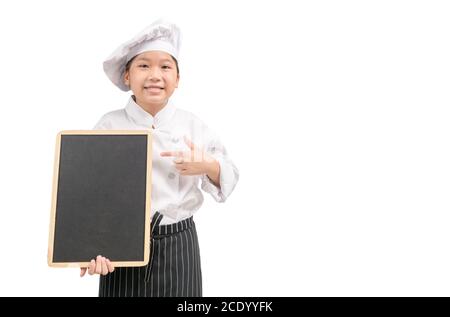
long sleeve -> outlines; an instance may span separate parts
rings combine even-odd
[[[103,115],[92,128],[96,130],[146,130],[152,132],[152,163],[151,212],[159,211],[164,217],[161,224],[172,224],[191,217],[203,204],[205,195],[210,194],[216,202],[224,202],[233,191],[238,181],[239,173],[220,140],[220,137],[201,120],[190,112],[180,109],[169,103],[153,117],[135,102],[132,95],[125,108],[114,110]],[[189,151],[189,146],[182,141],[184,136],[191,140],[194,144],[201,148],[218,161],[220,172],[217,186],[205,175],[186,176],[180,175],[174,165],[173,158],[160,156],[162,151],[178,150]]]
[[[222,144],[219,139],[216,138],[207,145],[206,149],[207,153],[213,157],[217,160],[220,166],[220,188],[216,187],[211,181],[207,175],[203,175],[201,179],[202,183],[201,186],[202,190],[208,193],[218,202],[225,202],[230,195],[234,189],[238,181],[239,177],[239,172],[236,166],[228,156],[227,152],[225,148]]]

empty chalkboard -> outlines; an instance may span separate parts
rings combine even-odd
[[[108,257],[115,266],[145,266],[149,260],[150,228],[151,166],[152,161],[151,146],[151,135],[149,131],[88,130],[90,131],[63,131],[58,134],[56,145],[48,257],[48,264],[55,267],[86,266],[98,255]]]

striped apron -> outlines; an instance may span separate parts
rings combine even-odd
[[[114,272],[100,277],[99,292],[99,297],[202,297],[202,282],[199,246],[195,224],[192,217],[171,225],[159,225],[163,217],[160,213],[156,212],[151,223],[151,244],[149,265],[142,267],[125,267],[115,268]]]

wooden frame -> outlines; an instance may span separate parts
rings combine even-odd
[[[144,244],[144,261],[111,261],[117,267],[130,267],[143,266],[147,265],[149,261],[150,241],[150,219],[151,197],[151,189],[152,151],[152,136],[149,130],[66,130],[58,133],[56,141],[54,164],[53,183],[50,221],[48,251],[48,265],[51,267],[88,267],[91,262],[54,262],[53,259],[54,249],[55,227],[57,200],[60,158],[61,144],[61,139],[63,135],[147,135],[147,162],[145,215],[145,231],[144,235],[145,239]]]

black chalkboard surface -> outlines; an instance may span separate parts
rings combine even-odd
[[[98,254],[109,258],[115,266],[145,266],[149,261],[150,227],[151,167],[152,160],[151,147],[151,135],[149,131],[129,130],[124,131],[108,130],[91,130],[87,131],[63,131],[58,134],[56,145],[48,256],[48,264],[53,267],[87,266]]]

